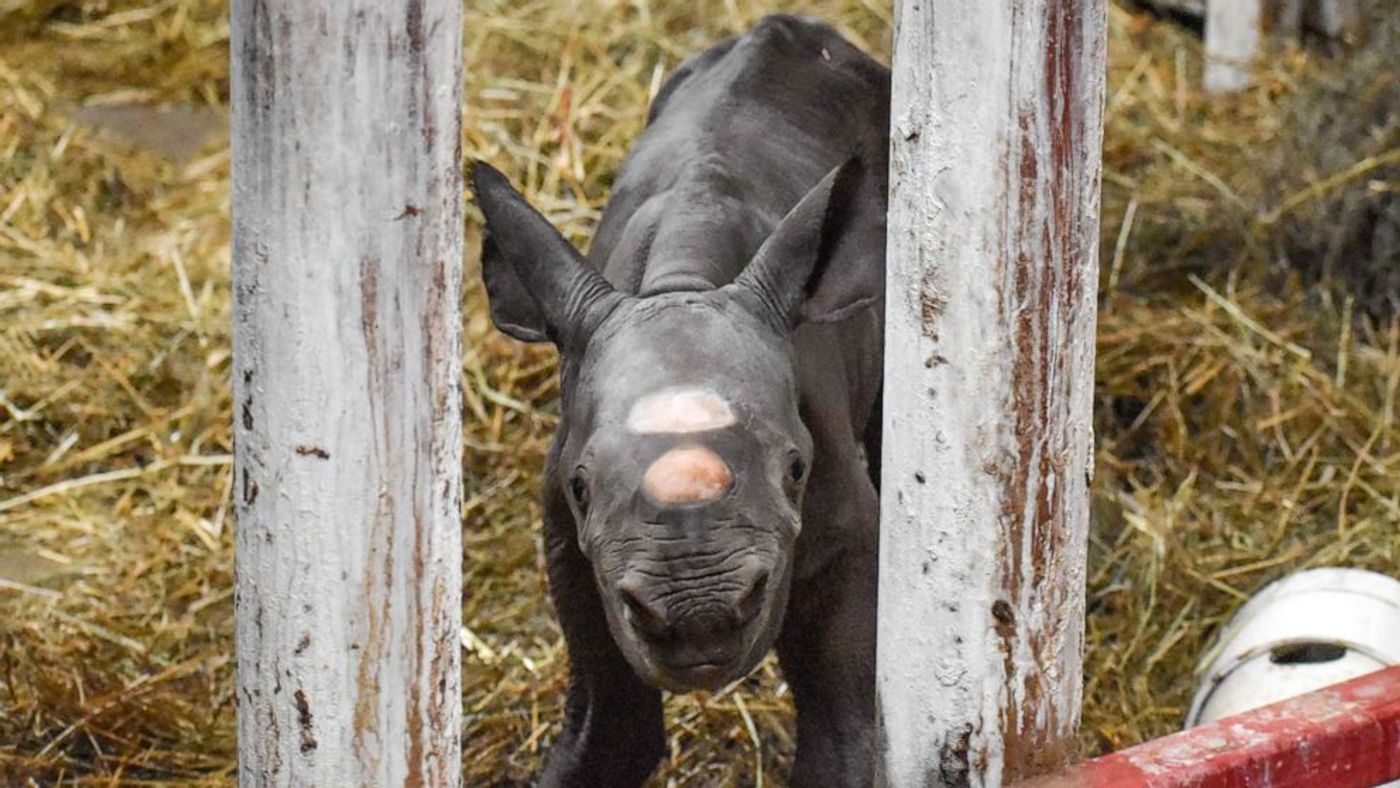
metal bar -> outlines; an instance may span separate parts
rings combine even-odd
[[[1021,788],[1236,788],[1366,788],[1400,777],[1400,665],[1330,687],[1085,762],[1058,776],[1021,783]]]

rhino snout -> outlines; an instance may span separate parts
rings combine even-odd
[[[699,688],[713,688],[735,676],[747,662],[761,633],[755,624],[762,620],[773,569],[760,560],[751,556],[730,571],[690,581],[649,566],[639,566],[628,569],[615,586],[624,609],[623,618],[645,650],[647,659],[666,684]]]

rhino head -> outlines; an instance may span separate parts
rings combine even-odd
[[[777,639],[787,602],[813,445],[801,411],[794,332],[801,322],[834,320],[876,298],[853,283],[853,274],[827,269],[853,203],[861,165],[855,159],[830,172],[792,208],[733,281],[717,288],[671,291],[641,297],[615,288],[490,166],[477,162],[471,175],[476,199],[486,219],[481,267],[496,327],[523,341],[552,341],[560,351],[561,418],[544,485],[558,485],[568,502],[581,551],[590,563],[612,636],[635,671],[652,685],[673,690],[713,689],[750,671]]]

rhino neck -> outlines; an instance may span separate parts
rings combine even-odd
[[[674,207],[659,223],[638,288],[638,294],[643,296],[683,290],[707,290],[721,286],[733,280],[743,269],[761,241],[752,237],[747,216],[721,198],[710,195],[694,195],[672,200]]]
[[[731,282],[743,269],[771,229],[773,220],[756,210],[744,182],[710,159],[695,162],[668,188],[653,195],[630,219],[627,235],[637,240],[632,249],[619,247],[614,254],[630,257],[629,288],[642,297],[666,292],[710,290]]]

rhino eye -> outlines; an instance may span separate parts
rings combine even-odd
[[[581,468],[575,470],[568,480],[568,486],[570,494],[577,508],[582,512],[586,512],[589,500],[589,495],[587,483]]]
[[[806,464],[801,456],[795,454],[790,457],[788,469],[788,479],[790,483],[795,485],[800,483],[804,480],[807,470]]]

